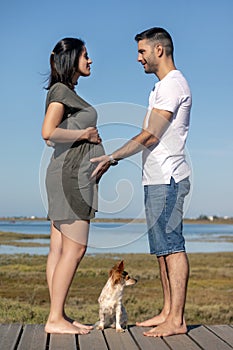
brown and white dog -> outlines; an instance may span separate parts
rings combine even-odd
[[[99,305],[99,316],[100,320],[96,324],[96,329],[102,330],[107,327],[116,328],[116,332],[123,332],[127,324],[127,314],[125,309],[122,303],[123,291],[125,286],[133,285],[138,281],[130,277],[126,271],[124,271],[124,261],[121,261],[112,268],[109,273],[109,277],[98,299]]]

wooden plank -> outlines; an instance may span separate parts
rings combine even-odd
[[[226,342],[233,347],[233,328],[231,326],[227,325],[215,325],[211,326],[205,326]]]
[[[83,335],[78,336],[78,340],[79,348],[81,350],[108,350],[104,336],[102,332],[103,331],[98,330],[94,329],[96,330],[92,330],[89,334]]]
[[[188,337],[189,336],[185,334],[183,335],[175,335],[168,337],[164,337],[164,340],[167,345],[173,350],[187,349],[190,350],[199,350],[201,349],[192,339]]]
[[[191,329],[188,334],[197,344],[206,350],[229,350],[233,348],[231,346],[227,344],[206,328],[203,326],[198,326]]]
[[[63,350],[67,349],[71,350],[75,350],[77,349],[76,344],[76,339],[75,335],[71,334],[50,334],[49,350]]]
[[[108,346],[111,350],[120,350],[118,349],[125,350],[138,350],[138,346],[135,343],[128,330],[122,333],[118,333],[115,329],[109,329],[111,328],[104,330],[104,332]]]
[[[0,349],[5,350],[14,350],[18,342],[22,328],[22,325],[18,324],[1,324],[0,327]]]
[[[47,335],[44,330],[44,325],[26,325],[24,328],[17,350],[26,350],[24,349],[31,350],[45,350],[46,348],[46,343]]]
[[[145,350],[166,350],[170,349],[167,344],[163,341],[163,339],[156,337],[148,337],[143,335],[143,332],[147,331],[152,328],[146,327],[142,327],[132,326],[134,327],[129,327],[129,330],[133,337],[135,341],[138,345],[140,349]]]
[[[130,326],[126,332],[122,333],[116,333],[114,329],[106,329],[104,332],[96,330],[91,331],[89,335],[65,335],[54,334],[50,335],[49,346],[47,350],[62,350],[66,349],[73,350],[120,350],[155,350],[166,350],[170,349],[175,350],[185,349],[194,350],[198,350],[202,349],[209,350],[229,350],[233,348],[233,329],[231,325],[211,325],[209,326],[191,326],[188,335],[180,335],[169,337],[159,338],[147,337],[143,335],[143,332],[149,330],[149,327],[142,327]],[[46,350],[47,335],[44,331],[44,325],[27,325],[24,327],[19,324],[0,324],[0,350]]]

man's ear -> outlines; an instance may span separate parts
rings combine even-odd
[[[164,54],[164,48],[159,42],[157,45],[156,43],[155,50],[156,54],[159,58],[160,57]]]

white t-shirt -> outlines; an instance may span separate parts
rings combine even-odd
[[[154,89],[150,92],[148,111],[145,118],[144,127],[147,127],[150,114],[152,109],[154,108],[168,111],[173,113],[171,124],[162,136],[159,143],[157,145],[153,145],[143,151],[142,160],[143,158],[143,176],[142,181],[143,185],[165,184],[169,184],[172,176],[177,183],[190,175],[190,169],[185,158],[185,145],[189,127],[190,115],[192,100],[190,89],[186,80],[180,71],[176,70],[172,70],[161,80],[155,84]]]

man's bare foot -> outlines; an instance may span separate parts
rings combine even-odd
[[[154,327],[159,325],[165,322],[166,318],[166,316],[162,315],[162,313],[150,319],[146,320],[142,322],[136,322],[137,327],[138,326],[145,327]]]
[[[72,324],[76,327],[81,328],[79,329],[83,329],[92,330],[93,328],[93,326],[89,326],[84,324],[82,324],[76,321],[69,317],[65,314],[64,315],[65,320],[66,320]]]
[[[180,325],[175,325],[177,324],[170,322],[172,321],[165,321],[165,322],[161,324],[147,332],[142,333],[146,336],[153,337],[163,337],[180,334],[184,334],[187,333],[187,328],[185,323],[184,323]]]
[[[46,325],[45,326],[45,332],[50,333],[69,334],[88,334],[89,332],[89,330],[87,329],[79,328],[75,326],[68,321],[64,319],[61,320],[57,322],[53,322],[47,321]]]
[[[74,320],[72,323],[75,327],[82,329],[91,330],[95,327],[92,326],[90,326],[88,325],[82,324]]]

